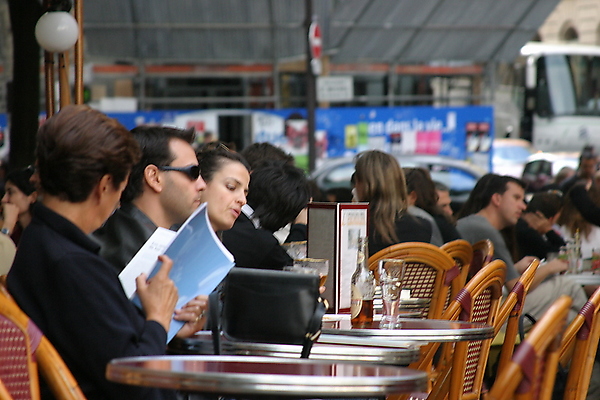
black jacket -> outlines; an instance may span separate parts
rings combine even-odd
[[[105,378],[106,365],[112,358],[146,355],[165,354],[167,333],[158,322],[146,320],[142,312],[126,297],[114,268],[97,254],[100,246],[71,222],[41,204],[37,204],[34,208],[32,221],[24,233],[7,280],[8,289],[24,312],[31,318],[56,348],[73,374],[88,399],[174,399],[174,392],[112,383]]]
[[[126,202],[111,215],[104,225],[93,233],[93,238],[100,243],[101,249],[99,254],[110,263],[114,266],[116,272],[120,273],[138,251],[153,233],[157,227],[145,214],[132,204]]]
[[[234,255],[236,266],[240,267],[270,269],[282,270],[284,266],[292,265],[293,261],[279,242],[271,232],[262,228],[256,228],[251,220],[242,212],[231,229],[223,232],[222,238],[224,246]]]
[[[395,224],[396,228],[396,233],[399,239],[396,243],[384,242],[379,235],[375,233],[373,224],[369,224],[369,256],[393,244],[407,242],[422,242],[429,243],[431,239],[432,229],[431,223],[424,219],[405,213],[401,218],[397,219]]]
[[[526,221],[520,218],[516,225],[516,236],[521,258],[527,256],[534,256],[540,259],[546,259],[549,252],[559,252],[561,246],[565,245],[564,239],[556,232],[552,230],[543,235],[534,229],[530,227]]]

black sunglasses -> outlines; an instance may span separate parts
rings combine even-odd
[[[199,178],[200,174],[200,169],[199,165],[192,165],[184,167],[180,167],[164,166],[158,167],[159,170],[166,171],[177,171],[181,172],[185,174],[192,180],[196,180]]]

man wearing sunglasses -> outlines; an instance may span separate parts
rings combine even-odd
[[[182,130],[174,128],[147,125],[136,127],[131,131],[142,149],[142,157],[139,163],[133,167],[128,183],[121,197],[121,205],[102,227],[93,234],[102,246],[100,255],[109,261],[119,273],[134,256],[158,226],[170,229],[182,224],[201,203],[201,192],[205,189],[206,185],[201,176],[195,152],[191,145],[194,134],[193,130]]]

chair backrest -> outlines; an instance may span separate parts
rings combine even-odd
[[[485,370],[492,338],[484,340],[463,341],[455,343],[453,352],[444,351],[442,358],[447,357],[437,364],[439,372],[429,398],[433,399],[444,398],[444,394],[448,393],[449,400],[470,399],[479,399]],[[465,286],[443,314],[442,319],[457,320],[493,325],[495,321],[498,310],[506,273],[506,264],[499,259],[488,264],[477,273]]]
[[[402,286],[411,290],[411,297],[430,299],[429,307],[425,309],[423,316],[429,318],[437,318],[441,316],[451,280],[458,275],[458,270],[453,259],[443,250],[433,244],[418,242],[406,242],[390,246],[372,255],[368,261],[370,269],[374,271],[375,275],[378,281],[378,262],[383,259],[390,258],[395,258],[404,260],[406,264]]]
[[[33,355],[39,343],[40,332],[35,325],[18,317],[15,309],[7,302],[0,300],[0,380],[13,399],[40,399],[36,360]]]
[[[563,336],[560,349],[560,363],[565,366],[568,366],[569,370],[563,400],[582,400],[586,398],[596,355],[600,333],[600,319],[597,314],[600,308],[600,288],[598,288],[584,305],[575,318],[567,327]]]
[[[570,297],[563,295],[553,303],[543,316],[534,326],[526,338],[516,350],[511,361],[498,375],[488,395],[487,400],[529,399],[546,400],[551,399],[559,358],[559,350],[566,319],[572,302]]]
[[[519,320],[523,310],[524,301],[533,281],[537,269],[540,263],[539,259],[534,259],[522,274],[511,290],[502,304],[498,313],[494,327],[494,336],[498,335],[505,322],[507,323],[502,346],[499,358],[497,371],[501,371],[511,360],[514,350],[519,327]]]
[[[1,380],[0,381],[0,399],[7,400],[13,400],[13,398],[6,388]]]
[[[27,334],[29,344],[27,356],[33,360],[32,354],[34,354],[40,371],[55,397],[66,400],[85,400],[83,393],[64,362],[53,346],[23,311],[17,305],[4,286],[0,285],[0,315],[1,319],[9,320]],[[34,394],[27,399],[39,399],[39,383],[34,361],[32,371],[26,376]],[[2,378],[5,387],[11,392],[11,386]],[[0,370],[5,366],[3,359],[0,365]],[[4,343],[2,343],[2,353],[5,351]],[[22,398],[13,395],[14,399]]]
[[[472,244],[473,255],[469,270],[467,277],[467,281],[471,279],[483,266],[492,261],[494,253],[494,246],[490,239],[485,239]]]
[[[467,241],[462,239],[458,239],[453,241],[448,242],[441,246],[441,249],[445,250],[454,260],[456,265],[460,271],[459,275],[452,280],[446,303],[444,309],[446,309],[450,303],[464,286],[466,282],[473,256],[473,250],[471,244]]]

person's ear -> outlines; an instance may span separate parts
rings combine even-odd
[[[502,195],[499,193],[494,193],[491,198],[490,203],[495,206],[498,207],[500,204]]]
[[[102,176],[95,188],[94,193],[95,193],[97,198],[97,202],[100,203],[102,200],[103,196],[107,194],[109,190],[109,186],[112,185],[112,177],[108,174],[106,174]]]
[[[144,180],[146,184],[153,190],[158,193],[162,192],[163,186],[162,177],[160,171],[156,165],[151,164],[146,166],[144,170]]]
[[[34,204],[37,200],[38,196],[38,192],[37,191],[33,191],[28,197],[30,204]]]
[[[416,203],[418,197],[416,191],[411,191],[408,195],[408,199],[410,204],[413,205]]]

